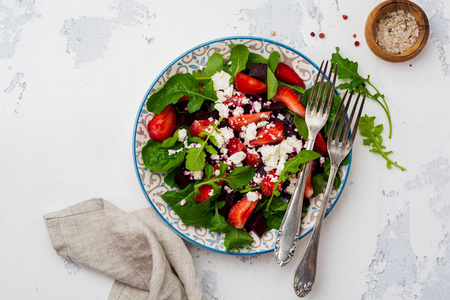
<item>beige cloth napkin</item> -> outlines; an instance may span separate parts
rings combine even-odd
[[[168,228],[157,215],[152,208],[148,208],[130,213],[124,212],[103,199],[92,199],[74,205],[62,210],[44,215],[49,234],[53,247],[60,256],[78,264],[105,274],[115,279],[108,299],[134,299],[139,300],[160,299],[187,299],[198,300],[203,298],[202,286],[196,273],[192,258],[181,238]]]

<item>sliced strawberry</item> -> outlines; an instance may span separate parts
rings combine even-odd
[[[189,96],[185,95],[183,96],[180,98],[179,98],[177,102],[179,103],[180,102],[185,101],[189,101],[190,100]]]
[[[248,94],[253,95],[264,93],[267,91],[267,85],[264,83],[258,80],[243,73],[238,73],[235,75],[235,79],[234,81],[236,89],[240,92],[244,94]]]
[[[303,118],[305,118],[305,109],[303,105],[301,104],[300,100],[294,91],[293,92],[290,88],[284,87],[278,87],[277,92],[273,98],[273,100],[277,102],[281,102],[287,106],[288,108],[299,116]]]
[[[313,149],[315,151],[319,153],[324,156],[328,156],[327,143],[322,136],[320,131],[316,137],[315,142]]]
[[[247,97],[245,95],[241,94],[239,95],[234,95],[230,97],[228,97],[226,101],[224,103],[228,105],[232,105],[237,107],[241,107],[249,103],[249,101]]]
[[[311,181],[312,179],[312,174],[311,169],[312,165],[310,163],[309,171],[307,176],[305,189],[304,193],[304,197],[310,199],[313,194],[314,191],[312,185]]]
[[[278,122],[271,122],[257,131],[256,137],[255,139],[250,141],[250,145],[255,146],[269,145],[276,144],[284,140],[285,138],[283,131],[284,131],[284,127],[282,123]]]
[[[210,185],[204,185],[199,188],[199,190],[200,194],[194,196],[194,198],[195,202],[200,203],[206,200],[211,196],[213,195],[214,191],[213,187]]]
[[[289,66],[285,64],[280,62],[281,63],[278,63],[277,67],[274,73],[275,77],[279,80],[285,83],[292,85],[298,85],[304,87],[305,87],[305,85],[303,81],[295,71],[294,69],[293,69]]]
[[[150,121],[147,126],[148,131],[151,139],[156,140],[161,142],[168,138],[172,136],[174,130],[176,125],[176,114],[173,104],[169,104],[163,109],[160,114],[154,116]]]
[[[279,177],[280,176],[276,174],[276,170],[272,170],[266,174],[261,184],[261,190],[264,195],[269,197],[272,196],[273,191],[275,183],[278,181]],[[281,180],[277,187],[277,191],[281,191],[283,182]]]
[[[258,199],[255,201],[249,201],[247,197],[247,195],[234,205],[231,208],[228,214],[228,219],[230,220],[231,224],[235,226],[236,228],[240,229],[244,228],[245,223],[261,198],[261,194],[260,194],[256,192],[258,195]]]
[[[246,152],[247,148],[244,143],[241,142],[238,137],[234,137],[229,140],[228,148],[228,152],[230,156],[238,152],[242,152],[240,151]]]
[[[256,152],[254,153],[247,152],[247,155],[245,160],[247,164],[255,168],[255,169],[259,167],[262,163],[262,159],[260,155],[257,153]]]
[[[266,111],[268,112],[263,112],[250,114],[246,114],[238,116],[229,116],[228,121],[229,125],[233,130],[240,131],[243,126],[247,126],[251,123],[258,123],[258,122],[267,120],[270,116],[272,112],[270,111]]]
[[[212,122],[208,120],[198,120],[194,121],[189,128],[189,130],[192,136],[199,137],[199,134],[202,132],[206,132],[209,127],[211,126]],[[207,137],[203,136],[202,139],[204,139]]]

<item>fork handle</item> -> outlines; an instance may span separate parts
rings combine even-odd
[[[306,182],[309,170],[310,162],[306,162],[301,173],[293,194],[292,195],[288,206],[279,229],[274,248],[275,257],[278,265],[282,267],[288,264],[294,255],[299,238],[301,221],[301,215],[303,203],[303,199]],[[311,150],[315,141],[309,138],[306,145],[306,149]]]
[[[323,196],[322,205],[319,210],[317,218],[316,217],[314,228],[305,250],[301,257],[299,263],[295,272],[293,284],[294,290],[297,296],[302,297],[306,296],[311,291],[315,278],[316,274],[318,250],[321,228],[324,217],[329,196],[333,186],[334,179],[338,170],[339,166],[335,164],[331,164],[330,173],[327,185]]]

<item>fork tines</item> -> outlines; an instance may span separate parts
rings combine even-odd
[[[348,121],[345,120],[354,92],[353,89],[349,94],[347,89],[345,93],[337,112],[330,131],[328,140],[333,144],[336,142],[346,145],[347,147],[351,147],[355,138],[359,122],[365,101],[366,96],[363,95],[359,110],[356,118],[354,126],[350,137],[350,128],[361,97],[361,91],[358,95],[354,104],[350,115]],[[345,131],[342,136],[343,125],[346,124]],[[347,102],[344,106],[344,103],[348,95],[349,95]],[[338,121],[340,126],[335,131]]]
[[[318,74],[314,82],[313,89],[309,98],[307,105],[306,113],[307,115],[323,113],[324,114],[330,110],[333,98],[334,91],[336,79],[338,64],[332,63],[327,76],[326,75],[328,67],[328,61],[326,61],[324,67],[324,61],[322,61]],[[316,91],[318,84],[319,76],[320,78],[320,82],[317,92],[317,97],[315,97]],[[323,90],[326,77],[328,78],[325,84],[325,91]],[[332,82],[330,81],[332,76],[334,70],[334,74]],[[321,103],[320,110],[318,111],[319,102]],[[326,110],[324,110],[325,102],[327,102]],[[328,103],[326,99],[328,95]],[[331,84],[331,90],[329,88]],[[313,104],[313,99],[314,100],[314,107]],[[321,97],[322,93],[324,95]]]

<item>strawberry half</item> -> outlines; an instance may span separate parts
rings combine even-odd
[[[267,85],[264,83],[258,80],[243,73],[236,73],[234,83],[237,90],[242,93],[245,94],[255,95],[267,92]]]
[[[262,159],[260,155],[259,154],[255,152],[256,153],[247,152],[247,154],[245,160],[247,164],[255,168],[255,169],[259,167],[262,163]]]
[[[241,107],[249,103],[249,100],[242,94],[238,95],[234,95],[230,97],[228,97],[224,104],[231,105],[238,107]]]
[[[283,131],[284,131],[284,127],[282,123],[278,122],[271,122],[264,127],[259,129],[257,132],[256,137],[255,139],[249,142],[251,146],[256,146],[269,145],[276,144],[284,140],[285,138]]]
[[[319,132],[316,137],[315,142],[313,149],[315,151],[319,153],[324,156],[329,156],[327,148],[327,143],[322,136],[320,132]]]
[[[275,77],[279,80],[288,84],[293,85],[298,85],[304,87],[305,87],[305,85],[303,81],[295,71],[294,69],[293,69],[289,66],[285,64],[280,62],[281,63],[278,63],[277,67],[274,73]]]
[[[194,196],[194,201],[198,203],[200,203],[206,200],[211,196],[214,194],[214,190],[212,186],[210,185],[204,185],[199,188],[199,190],[200,194]]]
[[[163,109],[160,114],[155,115],[150,121],[147,126],[148,131],[151,139],[156,140],[161,142],[168,138],[172,136],[174,130],[176,125],[176,114],[173,104],[169,104]]]
[[[304,193],[304,197],[310,199],[313,194],[314,191],[312,185],[311,181],[312,179],[312,174],[311,169],[312,165],[310,163],[309,170],[306,181],[305,189]]]
[[[301,103],[296,93],[289,88],[285,87],[279,87],[276,94],[275,95],[272,99],[277,102],[281,102],[287,106],[288,108],[299,116],[303,118],[305,118],[305,113],[306,111],[304,107]]]
[[[242,152],[240,151],[246,152],[247,148],[244,143],[243,143],[236,137],[234,137],[229,140],[228,148],[228,152],[230,156],[238,152]]]
[[[276,174],[276,170],[272,170],[266,174],[261,184],[261,190],[264,195],[269,197],[272,196],[273,191],[275,183],[278,181],[279,177],[280,176]],[[277,191],[281,191],[283,183],[281,180],[277,187]]]
[[[208,120],[198,120],[194,121],[189,128],[189,130],[192,136],[199,137],[199,134],[202,132],[206,132],[209,127],[211,126],[212,122]],[[203,136],[202,139],[204,139],[207,137]]]
[[[268,120],[272,112],[270,111],[266,111],[268,112],[263,112],[250,114],[246,114],[238,116],[230,116],[228,119],[229,126],[234,130],[237,131],[241,131],[241,128],[250,124],[251,123],[259,123],[257,122]]]
[[[246,195],[244,198],[243,198],[233,206],[231,208],[228,214],[228,218],[233,226],[234,226],[239,229],[245,228],[244,227],[244,226],[251,213],[252,213],[262,195],[256,192],[258,195],[258,199],[255,201],[249,201]]]

